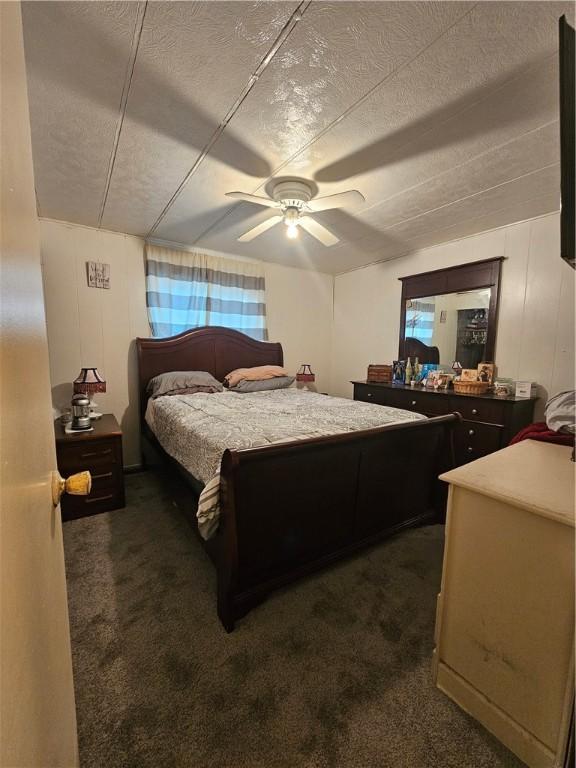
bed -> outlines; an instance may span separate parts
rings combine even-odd
[[[355,402],[288,390],[283,393],[258,393],[261,398],[231,393],[160,398],[153,409],[148,402],[147,382],[162,372],[189,370],[207,371],[221,381],[232,369],[265,365],[283,365],[283,352],[280,343],[260,342],[233,330],[207,326],[164,339],[137,338],[143,455],[146,464],[154,456],[177,472],[196,499],[210,480],[211,464],[196,461],[193,454],[209,450],[178,429],[187,422],[181,415],[201,411],[204,423],[226,423],[230,411],[230,433],[234,432],[235,409],[266,411],[280,422],[290,410],[298,410],[301,426],[267,432],[265,441],[230,438],[218,444],[214,435],[212,452],[223,449],[217,480],[218,492],[218,519],[202,540],[217,569],[217,613],[226,631],[232,631],[237,620],[277,588],[402,529],[436,519],[443,513],[444,497],[437,476],[453,465],[452,431],[459,418],[457,414],[428,419],[412,414],[382,416],[383,425],[350,430],[347,410]],[[379,406],[355,403],[362,408],[360,426],[372,425]],[[245,423],[258,427],[258,419],[245,417]],[[174,446],[167,439],[168,433],[176,433]],[[318,427],[312,414],[317,411],[322,424]],[[195,513],[188,516],[199,530]],[[203,439],[212,439],[208,430]]]

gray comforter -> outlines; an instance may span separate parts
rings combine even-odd
[[[281,390],[239,394],[231,392],[168,396],[149,401],[145,419],[165,451],[205,485],[199,501],[197,514],[199,529],[204,538],[208,538],[217,529],[219,510],[219,475],[221,459],[225,448],[238,449],[361,430],[398,422],[409,421],[426,418],[418,414],[399,409],[376,405],[289,388]]]

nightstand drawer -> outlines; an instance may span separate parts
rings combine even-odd
[[[73,472],[87,470],[95,474],[109,470],[119,464],[121,460],[121,453],[118,449],[120,441],[111,439],[94,440],[80,444],[60,445],[58,449],[58,465],[61,472]]]
[[[103,512],[109,511],[123,507],[125,503],[123,487],[116,486],[111,488],[101,488],[93,487],[89,496],[78,496],[66,495],[62,497],[61,502],[62,517],[64,521],[70,520]]]
[[[92,493],[97,492],[101,490],[118,487],[122,480],[122,472],[117,467],[109,468],[100,468],[95,471],[91,471],[92,485]]]

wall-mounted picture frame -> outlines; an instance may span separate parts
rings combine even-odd
[[[110,289],[110,266],[109,264],[90,261],[86,262],[88,285],[90,287],[106,289]]]

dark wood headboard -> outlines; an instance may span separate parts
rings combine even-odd
[[[255,340],[241,332],[217,326],[205,326],[170,337],[162,338],[136,338],[139,373],[139,385],[141,412],[145,411],[147,400],[146,388],[150,379],[161,373],[172,371],[199,370],[208,372],[221,382],[230,371],[237,368],[264,365],[283,365],[283,349],[280,343],[264,342]]]

